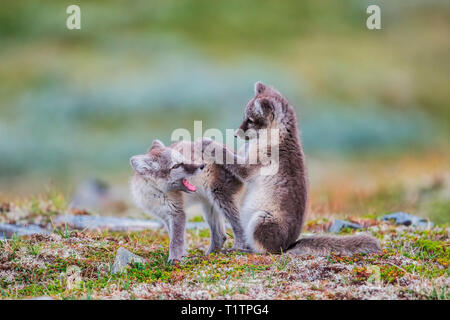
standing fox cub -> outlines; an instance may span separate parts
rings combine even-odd
[[[226,239],[223,216],[230,222],[234,235],[234,249],[245,250],[245,240],[236,202],[243,185],[241,181],[231,175],[220,165],[214,164],[202,165],[202,141],[181,141],[166,147],[160,140],[155,140],[146,154],[131,156],[130,163],[135,172],[131,182],[131,193],[136,204],[146,213],[155,215],[162,219],[169,233],[169,261],[181,260],[186,253],[185,248],[185,231],[186,217],[184,209],[185,204],[200,201],[205,219],[209,225],[211,232],[211,242],[208,253],[221,249]],[[194,151],[198,147],[199,152]]]
[[[255,95],[246,106],[243,123],[237,131],[236,135],[249,141],[248,151],[244,160],[229,149],[210,140],[208,148],[210,160],[216,160],[219,153],[222,158],[233,159],[232,163],[225,162],[224,167],[247,185],[247,193],[240,211],[242,221],[247,243],[252,249],[262,253],[268,252],[277,253],[287,251],[298,254],[326,255],[332,252],[348,255],[356,253],[370,253],[380,251],[379,243],[374,237],[367,235],[337,236],[324,235],[298,239],[305,217],[308,191],[305,159],[297,129],[297,121],[294,108],[279,92],[257,81],[255,85]],[[247,160],[252,159],[271,158],[272,148],[278,149],[277,170],[270,174],[263,174],[261,170],[270,169],[268,165],[262,164],[259,160],[253,165]],[[266,139],[267,132],[274,129],[277,134],[277,139]]]

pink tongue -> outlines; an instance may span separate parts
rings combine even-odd
[[[188,190],[191,191],[196,191],[196,187],[188,182],[186,179],[183,179],[183,183]]]

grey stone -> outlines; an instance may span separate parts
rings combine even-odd
[[[361,225],[347,221],[343,220],[334,220],[333,224],[330,226],[329,231],[331,233],[337,233],[341,231],[344,228],[360,229],[364,228]]]
[[[187,222],[186,225],[186,229],[209,229],[209,226],[207,222]],[[229,223],[225,223],[225,227],[231,229],[231,225]]]
[[[116,255],[114,263],[112,267],[111,272],[114,274],[121,272],[126,269],[129,264],[134,263],[140,263],[144,264],[145,263],[145,259],[128,251],[128,250],[122,247],[120,247],[117,252]]]
[[[434,224],[426,219],[415,216],[405,212],[396,212],[389,214],[382,217],[383,220],[394,220],[395,223],[399,225],[412,226],[410,225],[415,226],[420,228],[424,228],[433,227]]]
[[[209,225],[205,222],[187,222],[186,225],[186,229],[208,229],[209,227]]]
[[[139,231],[149,229],[158,229],[164,226],[161,222],[153,220],[137,219],[125,218],[102,216],[78,215],[62,215],[57,217],[53,220],[55,224],[61,226],[67,224],[70,228],[82,230],[99,230],[122,231]]]
[[[5,224],[0,224],[0,239],[4,238],[9,239],[15,234],[21,236],[37,234],[47,234],[51,233],[51,232],[45,229],[44,229],[37,225],[31,224],[27,225]]]
[[[29,300],[55,300],[52,297],[48,296],[38,296],[40,297],[36,297],[28,299]]]

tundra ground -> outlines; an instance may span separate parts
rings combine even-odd
[[[76,231],[54,226],[54,234],[17,237],[0,242],[0,298],[5,299],[24,299],[42,296],[48,296],[57,299],[450,299],[450,246],[448,225],[438,225],[428,229],[400,226],[388,221],[382,221],[374,215],[346,219],[359,223],[382,242],[383,252],[377,255],[358,255],[350,257],[331,255],[325,257],[249,254],[234,252],[217,253],[208,256],[204,255],[209,243],[209,229],[188,230],[187,235],[189,254],[180,265],[168,265],[168,236],[164,230],[150,230],[138,232],[98,232]],[[17,220],[38,223],[42,226],[52,224],[52,217],[65,209],[62,197],[55,195],[50,197],[40,197],[19,208],[16,204],[2,204],[0,217],[3,222],[12,222],[12,212],[21,213]],[[111,269],[118,247],[124,247],[130,251],[145,258],[145,264],[133,264],[124,273],[112,274]],[[305,227],[305,233],[319,233],[327,231],[332,218],[321,218],[308,221]],[[345,229],[340,233],[347,234],[356,231]],[[227,241],[226,247],[231,247],[233,241]]]

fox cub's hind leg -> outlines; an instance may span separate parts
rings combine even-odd
[[[210,246],[207,252],[209,254],[215,251],[219,251],[221,250],[226,239],[225,227],[224,223],[223,218],[215,209],[213,205],[206,202],[202,202],[202,207],[203,215],[209,226],[211,234],[211,239]]]
[[[286,244],[286,231],[282,229],[280,223],[270,212],[262,211],[254,212],[248,222],[245,229],[246,239],[251,247],[258,252],[263,253],[279,253],[285,250]]]

